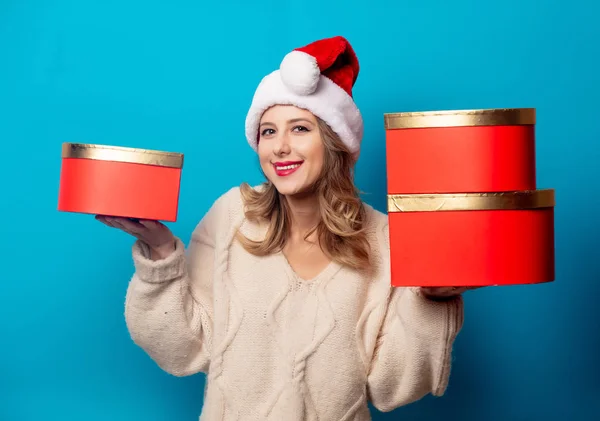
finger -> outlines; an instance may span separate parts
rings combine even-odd
[[[467,288],[461,287],[425,287],[421,289],[425,295],[432,297],[442,297],[446,298],[456,296],[461,294],[465,292]]]
[[[454,286],[452,287],[423,287],[424,289],[428,289],[433,291],[437,291],[441,293],[452,292],[461,291],[465,291],[465,290],[478,288],[480,287],[470,287],[464,286],[460,287],[458,286]]]
[[[166,226],[159,221],[144,219],[139,219],[139,224],[151,230],[155,230]]]
[[[112,228],[120,230],[136,238],[143,240],[143,233],[138,232],[138,230],[131,226],[125,218],[114,217],[101,215],[97,215],[96,219],[102,223]]]
[[[95,218],[95,219],[104,224],[112,228],[117,228],[112,221],[110,217],[102,215],[97,215]]]
[[[427,293],[427,294],[439,296],[446,295],[451,291],[451,288],[445,287],[426,287],[422,288],[423,292]]]
[[[114,227],[123,231],[130,235],[135,236],[133,237],[139,238],[139,234],[136,233],[132,231],[127,227],[124,225],[123,220],[122,218],[107,218],[108,220]]]
[[[121,226],[129,232],[137,234],[143,234],[147,232],[147,229],[141,224],[130,219],[126,218],[121,218],[117,221]]]

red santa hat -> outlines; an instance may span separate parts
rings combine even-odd
[[[255,93],[246,118],[245,130],[248,143],[256,152],[258,140],[258,130],[262,114],[270,107],[276,105],[293,105],[309,111],[326,122],[340,137],[353,154],[358,155],[363,134],[363,118],[353,99],[352,89],[359,74],[359,64],[356,55],[348,41],[339,35],[335,37],[319,40],[290,52],[283,58],[279,68],[262,79]]]

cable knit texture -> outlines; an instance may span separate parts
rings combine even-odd
[[[176,376],[185,376],[203,372],[207,377],[201,421],[318,421],[369,421],[368,400],[379,410],[389,411],[417,400],[429,393],[439,397],[447,389],[453,341],[464,323],[462,297],[443,302],[431,301],[409,288],[390,287],[389,248],[387,216],[369,206],[367,224],[376,270],[374,275],[367,278],[332,261],[315,279],[305,280],[297,276],[282,253],[260,258],[248,254],[234,238],[237,228],[254,240],[265,236],[266,228],[245,220],[240,192],[237,186],[221,196],[197,226],[187,247],[178,238],[175,252],[165,260],[151,261],[145,244],[137,241],[133,247],[135,273],[128,287],[125,308],[126,322],[132,338],[162,369]]]

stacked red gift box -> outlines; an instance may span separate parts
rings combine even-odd
[[[537,189],[535,158],[535,109],[520,108],[396,113],[385,114],[389,229],[391,253],[391,282],[395,286],[480,286],[540,283],[554,281],[554,189]]]

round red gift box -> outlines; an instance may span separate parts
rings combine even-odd
[[[391,286],[447,287],[452,286],[484,286],[546,283],[554,280],[554,215],[555,195],[553,189],[528,191],[491,193],[388,195],[388,209],[391,256]]]
[[[59,211],[167,221],[174,222],[177,217],[181,175],[183,164],[183,155],[179,153],[113,146],[71,143],[64,143],[62,149],[62,161],[60,179],[58,206]]]
[[[536,190],[535,143],[535,108],[511,108],[507,109],[493,109],[391,113],[384,114],[388,183],[388,192],[401,194],[420,193],[438,193]]]

